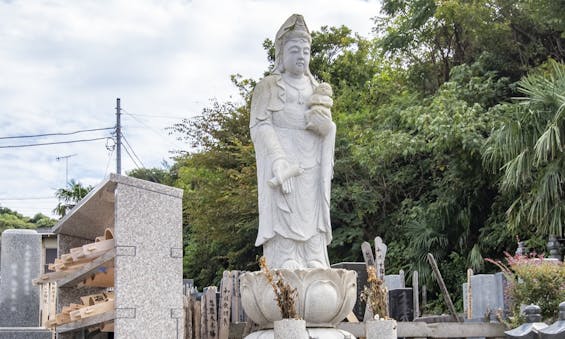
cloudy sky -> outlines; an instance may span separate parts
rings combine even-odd
[[[181,120],[199,114],[212,98],[220,100],[237,99],[237,92],[230,82],[230,74],[239,73],[246,77],[258,78],[268,66],[262,44],[265,38],[273,38],[280,25],[293,13],[303,14],[311,31],[324,25],[333,26],[345,25],[363,36],[370,37],[372,18],[378,14],[378,0],[141,0],[34,0],[0,0],[0,204],[30,217],[39,212],[49,215],[57,203],[53,191],[65,186],[66,178],[77,180],[84,184],[95,185],[110,173],[116,171],[111,130],[80,131],[115,127],[116,98],[121,97],[123,132],[133,157],[140,158],[137,165],[122,150],[122,172],[138,167],[160,167],[162,162],[170,159],[170,149],[187,149],[164,129]],[[94,141],[26,147],[15,146],[43,143],[64,142],[98,138]],[[17,138],[12,137],[57,133],[67,134]]]

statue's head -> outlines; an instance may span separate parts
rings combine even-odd
[[[297,45],[310,47],[311,43],[311,36],[302,15],[294,14],[288,18],[280,28],[277,33],[275,39],[275,73],[282,73],[285,71],[284,60],[285,46],[292,42]],[[310,74],[308,62],[309,62],[309,57],[305,65],[305,69],[304,73],[309,75]]]

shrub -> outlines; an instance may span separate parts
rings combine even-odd
[[[521,305],[535,304],[541,308],[543,319],[547,324],[557,320],[559,303],[565,301],[565,267],[564,263],[556,260],[546,260],[541,256],[529,255],[518,255],[512,256],[505,252],[506,259],[509,265],[506,265],[499,260],[485,259],[500,268],[507,278],[507,292],[510,300],[510,309],[513,315],[512,324],[520,324],[524,322],[524,318],[520,311]]]

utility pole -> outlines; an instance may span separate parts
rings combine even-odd
[[[65,183],[67,186],[69,182],[68,179],[68,162],[69,158],[78,155],[76,154],[72,154],[68,155],[56,157],[56,160],[59,161],[65,159],[66,165],[66,179]]]
[[[117,174],[121,174],[121,113],[120,98],[117,98],[116,101],[116,156],[116,172]]]

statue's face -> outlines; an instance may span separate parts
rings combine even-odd
[[[293,39],[286,42],[284,46],[283,53],[283,64],[285,71],[289,73],[294,76],[300,76],[304,75],[308,66],[310,59],[310,45],[307,40],[299,39]]]

